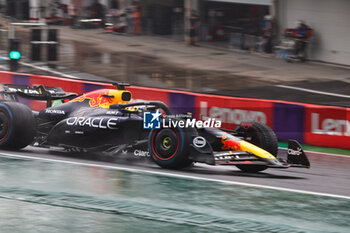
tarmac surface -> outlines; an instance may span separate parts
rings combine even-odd
[[[135,168],[143,171],[160,172],[193,177],[205,178],[231,182],[239,182],[248,183],[254,185],[263,185],[280,188],[299,190],[309,192],[325,193],[325,194],[349,196],[350,190],[350,176],[348,169],[350,166],[350,156],[330,156],[326,154],[315,152],[306,152],[311,164],[311,169],[292,168],[284,169],[268,169],[260,173],[252,174],[242,172],[234,166],[212,166],[204,164],[196,163],[194,167],[183,170],[169,170],[161,168],[148,158],[134,156],[129,154],[116,157],[116,161],[111,163],[109,158],[104,158],[99,155],[95,155],[79,154],[73,155],[69,153],[33,147],[29,147],[19,152],[12,152],[0,150],[0,154],[7,154],[21,156],[28,156],[33,158],[52,159],[63,161],[72,161],[84,163],[91,163],[126,168]],[[280,149],[280,153],[282,157],[286,155],[286,150]]]
[[[134,85],[200,92],[252,98],[272,99],[349,107],[350,103],[348,93],[350,89],[350,67],[336,67],[312,62],[302,63],[288,63],[281,59],[261,54],[253,54],[242,51],[225,49],[211,46],[207,43],[196,46],[188,46],[181,42],[162,37],[148,36],[132,36],[109,34],[100,29],[83,30],[79,29],[72,29],[66,26],[54,26],[60,30],[60,53],[58,62],[54,62],[59,73],[53,73],[45,69],[39,70],[31,66],[22,66],[20,72],[47,74],[58,76],[62,73],[70,75],[80,79],[95,80],[112,80],[128,82]],[[29,34],[27,29],[20,29],[15,33],[25,41],[29,41]],[[30,53],[28,43],[22,42],[24,55],[28,57]],[[303,88],[311,91],[287,89],[278,85],[282,85]],[[22,60],[38,67],[45,67],[45,62],[33,62]]]
[[[249,175],[230,167],[195,166],[191,169],[180,171],[162,169],[149,162],[138,159],[115,163],[84,159],[82,154],[75,156],[54,152],[48,154],[48,150],[28,147],[23,151],[0,151],[0,175],[2,181],[0,185],[0,224],[1,232],[49,232],[53,233],[70,232],[165,232],[173,233],[182,232],[256,232],[321,233],[348,232],[349,227],[350,207],[348,166],[350,157],[336,157],[317,154],[310,156],[312,166],[310,170],[293,169],[277,170],[270,169],[255,175]],[[309,192],[305,190],[321,191],[322,193]],[[347,196],[339,196],[334,194],[343,194]]]

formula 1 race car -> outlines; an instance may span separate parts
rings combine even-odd
[[[131,102],[131,93],[125,89],[126,84],[116,83],[116,89],[104,89],[92,91],[79,96],[73,93],[66,93],[61,88],[53,87],[46,87],[42,85],[30,87],[26,86],[9,84],[0,84],[0,138],[0,149],[20,149],[29,145],[48,148],[53,147],[59,147],[71,151],[87,152],[91,151],[116,156],[130,152],[136,155],[152,158],[155,163],[164,168],[179,169],[187,167],[197,162],[213,165],[234,165],[246,172],[257,172],[270,168],[277,168],[300,167],[309,168],[310,164],[299,143],[293,140],[289,141],[287,160],[279,158],[276,134],[267,126],[258,122],[244,122],[233,130],[229,130],[207,127],[201,127],[203,122],[183,116],[179,117],[172,115],[168,107],[162,102],[157,101],[143,102]],[[47,107],[39,112],[33,111],[27,106],[17,101],[23,98],[33,100],[46,101]]]

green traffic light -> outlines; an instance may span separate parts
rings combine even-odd
[[[9,58],[12,59],[16,60],[20,59],[21,55],[22,54],[18,51],[11,51],[9,54]]]

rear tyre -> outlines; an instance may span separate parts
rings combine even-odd
[[[7,149],[20,149],[25,147],[31,143],[34,139],[35,134],[36,130],[36,126],[35,119],[32,112],[30,108],[20,103],[14,102],[5,102],[0,104],[0,148]]]
[[[278,141],[276,136],[272,129],[266,125],[262,123],[258,122],[245,122],[245,124],[241,124],[236,130],[236,131],[244,134],[246,138],[245,140],[267,151],[273,155],[273,156],[277,156],[278,148]],[[269,167],[263,165],[236,165],[239,169],[245,172],[254,173],[265,170]]]
[[[164,128],[160,129],[155,129],[150,132],[148,141],[149,145],[149,151],[152,158],[159,166],[163,168],[176,169],[180,169],[188,167],[192,165],[193,161],[190,159],[188,157],[190,150],[190,146],[193,135],[198,135],[196,129],[190,128]]]

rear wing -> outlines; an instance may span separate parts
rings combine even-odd
[[[47,107],[50,107],[52,105],[52,101],[57,100],[66,99],[70,100],[78,96],[76,93],[69,93],[65,92],[62,88],[58,87],[49,87],[41,85],[34,86],[30,87],[25,85],[9,84],[0,84],[0,101],[18,101],[18,97],[32,100],[43,101],[47,101]]]

